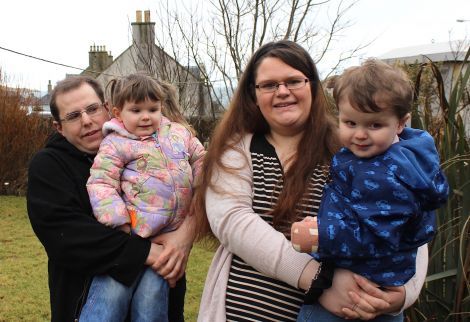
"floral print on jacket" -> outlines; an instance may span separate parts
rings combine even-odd
[[[91,170],[91,175],[87,183],[87,187],[94,213],[99,222],[112,227],[116,227],[130,223],[132,231],[142,237],[149,237],[159,233],[176,229],[187,212],[192,196],[192,188],[195,177],[199,174],[205,152],[204,147],[196,137],[182,125],[162,117],[161,124],[159,130],[151,136],[139,138],[127,131],[124,127],[123,123],[115,119],[105,123],[102,129],[105,135]]]

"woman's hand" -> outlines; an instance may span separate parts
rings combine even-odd
[[[399,311],[404,300],[405,296],[403,287],[393,288],[382,290],[377,287],[377,285],[349,271],[342,269],[336,269],[333,281],[332,287],[324,291],[318,302],[330,312],[343,318],[368,320],[372,319],[381,314]]]
[[[187,262],[194,238],[195,237],[192,223],[194,216],[188,216],[177,230],[159,235],[151,239],[152,243],[163,245],[163,250],[159,257],[152,265],[152,269],[160,274],[163,278],[167,280],[172,288],[183,275],[185,271]]]
[[[349,292],[349,296],[354,303],[352,308],[347,307],[342,309],[343,313],[349,318],[359,318],[363,320],[367,320],[372,319],[379,315],[394,312],[399,312],[402,307],[405,300],[405,286],[395,287],[380,288],[363,277],[356,274],[352,274],[354,279],[360,288],[359,294],[353,291]],[[373,308],[375,312],[371,313],[372,312],[371,308]],[[389,304],[384,306],[384,302]]]

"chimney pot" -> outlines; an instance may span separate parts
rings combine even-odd
[[[137,23],[141,23],[142,21],[142,12],[141,10],[137,10],[136,13],[136,21]]]
[[[150,22],[150,10],[145,10],[144,13],[144,21],[146,22]]]

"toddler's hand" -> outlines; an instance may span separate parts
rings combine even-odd
[[[117,229],[118,229],[125,232],[125,233],[129,234],[131,231],[131,229],[130,224],[124,224],[122,225],[117,227]]]
[[[294,249],[300,252],[311,253],[317,251],[318,247],[318,231],[317,218],[313,217],[307,216],[302,221],[294,223],[291,228],[291,242]]]

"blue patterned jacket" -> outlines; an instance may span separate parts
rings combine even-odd
[[[346,268],[366,277],[382,286],[397,286],[405,284],[415,273],[415,260],[418,247],[430,241],[436,233],[436,227],[434,210],[446,203],[449,189],[447,181],[439,165],[439,157],[432,138],[427,132],[406,127],[400,136],[400,141],[392,145],[384,154],[368,159],[358,158],[346,148],[341,149],[333,158],[330,170],[331,180],[325,187],[318,215],[319,237],[318,252],[311,254],[318,260],[333,260],[338,267]]]

